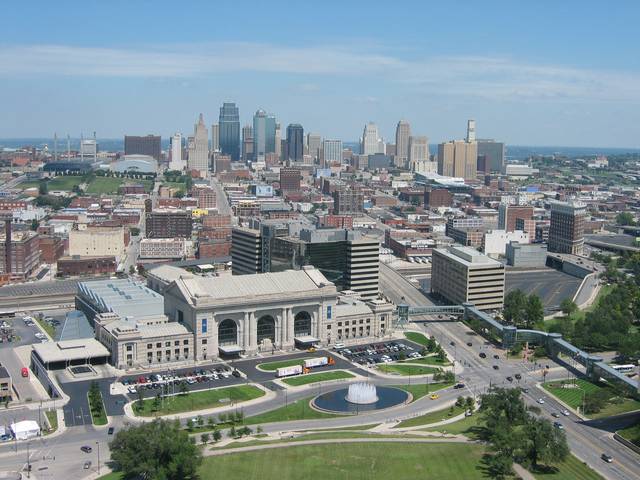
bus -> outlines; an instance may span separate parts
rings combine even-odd
[[[621,373],[632,373],[636,370],[636,366],[632,364],[626,364],[624,365],[611,365],[612,368],[617,371]]]

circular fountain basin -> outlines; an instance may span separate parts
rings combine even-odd
[[[338,389],[315,397],[311,402],[312,407],[325,412],[341,414],[356,414],[364,412],[386,409],[405,403],[410,397],[409,393],[400,389],[391,387],[377,386],[375,392],[377,399],[371,403],[355,403],[347,399],[349,396],[349,388]]]

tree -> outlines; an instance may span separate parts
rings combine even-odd
[[[200,428],[201,427],[204,425],[204,419],[200,414],[197,418],[197,424]]]
[[[188,389],[187,383],[184,381],[183,380],[180,384],[180,394],[185,395],[187,394],[189,390]]]
[[[442,362],[443,364],[447,359],[447,357],[445,351],[442,349],[441,348],[438,352],[437,357],[438,361]]]
[[[222,436],[221,432],[219,430],[215,430],[213,433],[213,440],[217,442],[221,440]]]
[[[526,295],[521,290],[517,289],[510,292],[505,296],[503,312],[503,315],[506,321],[515,325],[519,325],[522,321],[527,300]]]
[[[546,464],[554,464],[563,461],[569,453],[569,450],[564,432],[554,427],[548,420],[529,416],[526,426],[526,431],[523,432],[524,441],[521,445],[523,455],[531,464],[534,469],[537,467],[540,460]]]
[[[186,424],[187,430],[192,431],[194,427],[194,423],[192,419],[189,419]]]
[[[539,296],[533,294],[528,297],[527,302],[525,308],[523,322],[526,328],[531,328],[535,325],[544,321],[544,310],[542,302]]]
[[[212,428],[212,430],[215,426],[215,420],[213,416],[211,416],[207,418],[207,423],[208,427]]]
[[[35,219],[33,219],[31,223],[30,229],[33,231],[37,231],[37,230],[39,226],[39,221]]]
[[[135,274],[135,268],[132,264],[129,268],[129,274],[131,275]]]
[[[236,431],[235,426],[232,425],[228,433],[228,435],[230,438],[234,438],[238,436]]]
[[[470,397],[466,397],[465,402],[465,408],[472,414],[475,409],[475,401],[473,397],[469,396]]]
[[[569,316],[573,314],[578,308],[576,304],[573,300],[569,298],[566,298],[561,302],[560,307],[561,311],[567,316]]]
[[[627,225],[632,226],[636,224],[636,223],[632,214],[633,213],[627,212],[620,212],[616,217],[616,221],[618,225]]]
[[[179,423],[157,419],[151,422],[135,426],[130,425],[118,431],[114,439],[110,444],[111,458],[125,478],[148,478],[170,480],[195,480],[198,468],[202,461],[202,451],[191,442],[187,433],[180,429]]]
[[[41,180],[39,184],[39,195],[47,195],[48,193],[48,186],[46,181],[42,180]]]
[[[201,441],[203,444],[207,444],[210,438],[210,437],[209,433],[205,433],[207,432],[201,434]]]
[[[599,413],[606,404],[608,400],[608,395],[606,389],[600,389],[593,392],[586,393],[584,396],[584,413],[588,414],[593,413]]]
[[[143,409],[144,395],[141,388],[138,388],[137,390],[136,388],[137,400],[135,405],[137,409]]]

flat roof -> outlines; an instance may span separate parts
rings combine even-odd
[[[225,354],[233,354],[242,352],[243,350],[240,346],[236,345],[223,345],[225,346],[220,346],[218,347],[221,352]]]
[[[82,339],[78,340],[72,340],[34,344],[32,348],[44,363],[51,363],[78,360],[105,357],[111,356],[109,352],[105,346],[95,339]]]
[[[313,343],[318,343],[319,339],[310,335],[307,335],[303,336],[298,336],[294,337],[294,340],[300,343],[306,344]]]
[[[464,246],[455,246],[451,247],[432,250],[452,260],[471,268],[476,267],[486,267],[490,266],[497,267],[504,265],[500,262],[495,260],[470,247]]]
[[[133,320],[138,318],[164,315],[164,298],[141,283],[128,279],[112,279],[87,282],[79,282],[77,291],[96,305],[101,312],[113,312],[117,314],[123,319]]]

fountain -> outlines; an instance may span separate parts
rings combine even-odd
[[[372,404],[378,402],[377,390],[375,385],[363,382],[360,382],[349,385],[347,394],[345,400],[350,403],[357,404]]]

